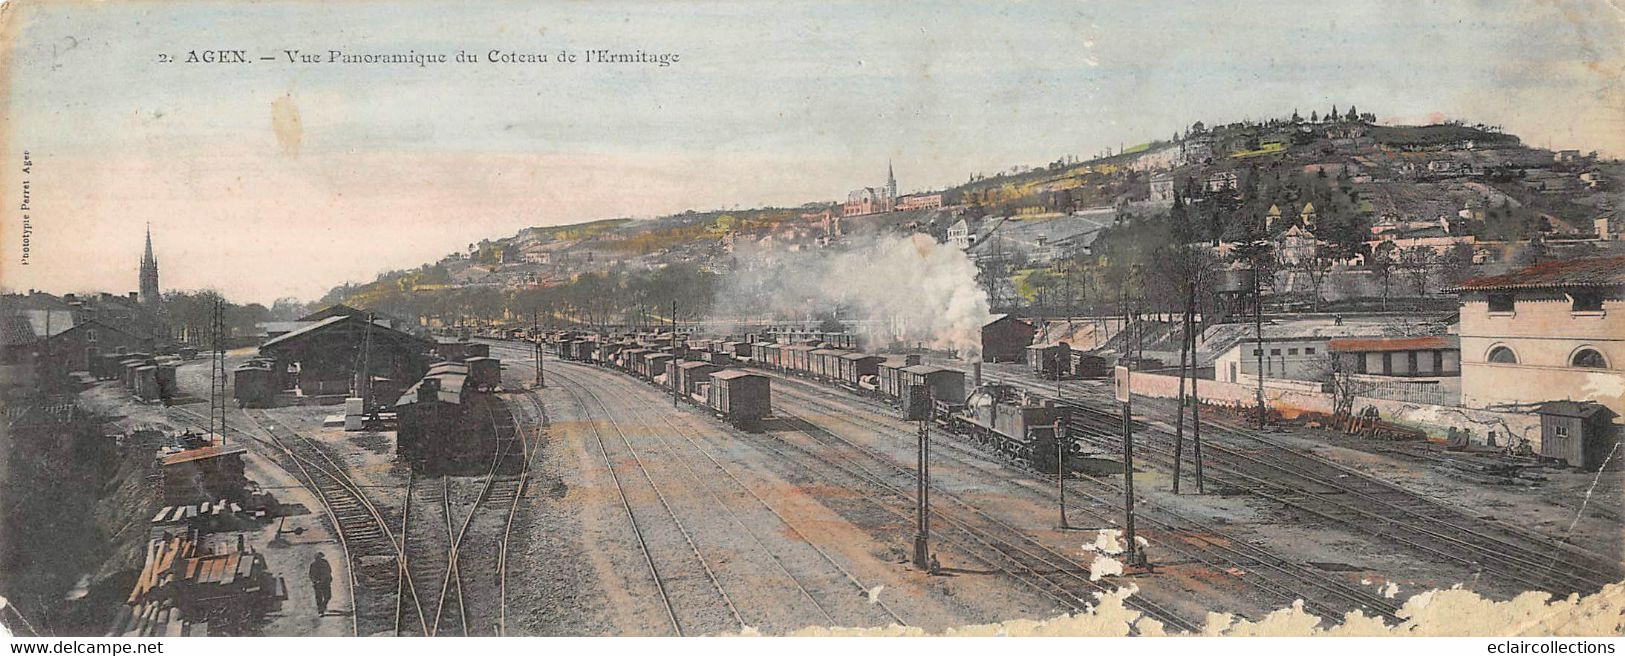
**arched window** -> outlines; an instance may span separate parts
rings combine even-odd
[[[1487,357],[1487,361],[1493,363],[1517,364],[1518,360],[1516,355],[1509,347],[1503,346],[1496,346],[1490,350]]]
[[[1574,353],[1571,359],[1571,366],[1578,368],[1585,368],[1604,369],[1608,368],[1608,364],[1602,353],[1595,349],[1591,348],[1581,348]]]

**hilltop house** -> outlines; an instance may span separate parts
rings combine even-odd
[[[962,251],[969,249],[976,239],[971,233],[968,221],[962,218],[947,229],[947,243]]]
[[[1168,173],[1159,173],[1152,176],[1149,187],[1149,202],[1156,204],[1170,205],[1174,202],[1175,188],[1175,177]]]

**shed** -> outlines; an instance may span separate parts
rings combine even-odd
[[[1071,348],[1065,341],[1051,344],[1036,344],[1026,347],[1026,359],[1030,371],[1045,379],[1059,379],[1071,376]]]
[[[1023,360],[1026,347],[1032,343],[1036,330],[1034,325],[1022,319],[1009,315],[1001,315],[981,328],[981,338],[982,360],[986,362],[1018,362]]]
[[[307,396],[350,394],[359,366],[365,364],[369,375],[380,375],[399,380],[418,379],[430,363],[430,353],[435,345],[431,341],[347,314],[339,314],[268,341],[260,346],[260,353],[277,361],[277,370],[285,370],[288,364],[299,364],[298,387]]]
[[[1595,402],[1556,401],[1543,404],[1537,411],[1541,418],[1541,434],[1540,457],[1563,461],[1568,465],[1584,470],[1594,470],[1602,465],[1617,439],[1612,421],[1617,415],[1606,407]]]

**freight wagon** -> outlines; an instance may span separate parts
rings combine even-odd
[[[473,388],[478,391],[497,391],[501,386],[501,361],[496,358],[475,356],[467,358],[465,362],[468,371],[469,381]]]
[[[755,429],[771,411],[770,392],[770,382],[767,376],[736,369],[728,369],[712,374],[708,391],[707,406],[722,415],[724,419],[743,429]]]

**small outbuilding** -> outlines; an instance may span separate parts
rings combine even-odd
[[[1593,470],[1601,467],[1617,439],[1612,421],[1617,415],[1606,407],[1594,402],[1554,401],[1543,404],[1537,411],[1541,418],[1541,440],[1539,454],[1542,458],[1563,461],[1570,466],[1584,470]]]
[[[1020,362],[1024,360],[1026,348],[1031,345],[1036,333],[1036,327],[1028,321],[1009,315],[1001,315],[981,328],[981,354],[983,362]]]

